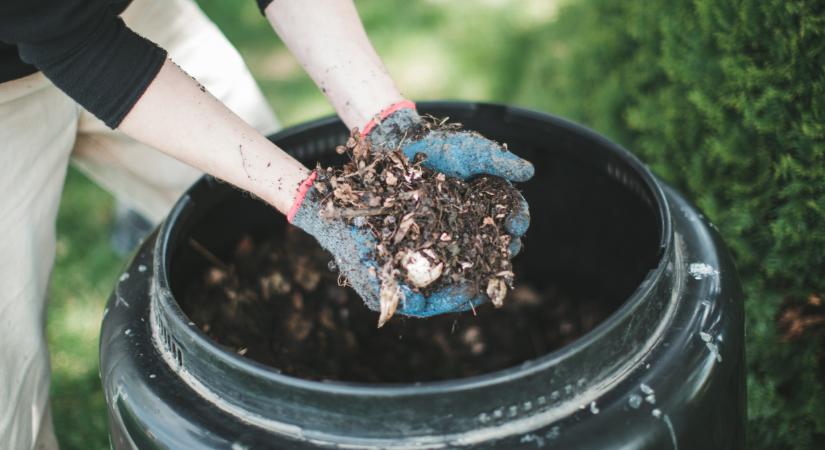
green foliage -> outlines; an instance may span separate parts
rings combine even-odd
[[[749,403],[749,448],[819,448],[825,441],[825,389],[816,356],[821,357],[822,343],[810,339],[791,343],[781,343],[773,320],[783,299],[825,292],[825,45],[825,3],[818,1],[745,0],[721,2],[713,0],[677,1],[626,1],[586,0],[563,8],[554,26],[533,32],[531,54],[550,56],[532,58],[525,66],[517,98],[523,103],[572,117],[613,137],[641,156],[656,172],[688,193],[719,227],[735,255],[747,292],[748,383]]]
[[[98,374],[98,346],[99,328],[104,304],[124,263],[111,249],[108,238],[112,219],[112,198],[72,168],[67,176],[58,222],[57,256],[51,280],[47,330],[51,356],[52,372],[51,402],[55,428],[61,448],[92,450],[109,448],[105,402]]]

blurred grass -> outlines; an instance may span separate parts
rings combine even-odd
[[[108,449],[106,426],[105,403],[98,375],[98,335],[104,303],[124,261],[112,251],[108,240],[113,214],[113,199],[106,193],[75,170],[69,170],[58,219],[58,237],[56,263],[52,275],[47,325],[53,374],[51,399],[56,430],[62,449]]]
[[[460,2],[436,1],[411,2],[391,1],[361,1],[356,3],[372,40],[405,95],[418,100],[455,98],[495,101],[510,101],[518,86],[511,81],[520,78],[521,60],[529,50],[521,36],[522,31],[551,21],[555,14],[556,1],[532,0],[517,3],[499,0],[485,0],[474,3],[472,9]],[[52,402],[56,430],[62,449],[92,450],[108,448],[105,403],[98,376],[98,334],[104,303],[126,259],[113,254],[109,242],[113,216],[114,199],[72,168],[67,178],[58,221],[58,252],[51,283],[48,330],[53,365]],[[287,126],[332,113],[332,108],[276,36],[251,0],[200,0],[199,4],[240,51],[283,124]]]

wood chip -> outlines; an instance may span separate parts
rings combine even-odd
[[[506,284],[503,279],[497,278],[491,278],[488,282],[486,293],[495,307],[498,308],[503,305],[503,301],[507,293],[507,288]]]

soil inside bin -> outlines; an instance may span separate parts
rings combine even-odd
[[[211,261],[210,267],[187,288],[182,304],[185,311],[201,330],[227,349],[296,377],[307,379],[364,382],[423,382],[472,376],[514,366],[563,346],[591,329],[613,310],[597,298],[574,298],[558,287],[535,288],[527,281],[516,280],[516,288],[509,293],[501,309],[485,305],[472,312],[419,319],[398,316],[380,329],[376,329],[377,313],[368,309],[351,289],[338,285],[335,267],[329,267],[332,259],[313,239],[297,228],[287,227],[282,235],[257,242],[247,235],[240,239],[230,260],[220,261],[195,241],[190,242],[195,250]],[[519,258],[515,258],[515,272],[519,273]]]

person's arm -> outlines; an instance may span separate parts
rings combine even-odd
[[[60,89],[109,126],[193,166],[257,195],[285,214],[289,210],[301,181],[307,177],[308,171],[297,161],[276,147],[224,106],[195,81],[167,59],[165,50],[130,30],[117,15],[110,0],[5,0],[0,3],[0,40],[16,44],[22,59],[38,68]]]
[[[208,173],[256,195],[286,214],[292,205],[299,185],[310,173],[302,164],[278,148],[225,106],[171,61],[167,60],[151,84],[123,120],[118,129],[128,135]]]
[[[259,5],[277,33],[332,104],[344,122],[351,128],[358,128],[364,137],[379,150],[399,148],[411,159],[420,153],[426,156],[423,165],[450,176],[465,179],[484,174],[498,176],[514,182],[528,181],[533,175],[533,166],[498,144],[475,133],[453,129],[433,130],[417,112],[415,104],[401,95],[371,44],[351,0],[259,0]],[[381,311],[379,326],[397,310],[403,315],[424,316],[465,310],[488,300],[467,283],[460,282],[446,285],[426,296],[404,285],[400,287],[405,301],[398,305],[398,295],[384,295],[384,286],[367,269],[379,270],[371,247],[376,244],[371,234],[338,220],[326,220],[321,217],[318,195],[309,187],[309,195],[296,197],[297,214],[288,216],[291,222],[313,235],[335,256],[339,268],[370,308]],[[510,235],[509,256],[513,258],[521,249],[521,239],[529,225],[529,210],[526,201],[520,197],[519,206],[505,219],[505,228]],[[306,184],[311,187],[313,178],[309,177]]]
[[[379,112],[404,99],[367,37],[353,2],[348,0],[259,0],[265,15],[279,36],[332,104],[339,116],[349,128],[357,127],[361,128]]]

